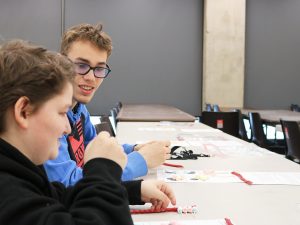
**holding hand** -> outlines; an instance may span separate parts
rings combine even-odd
[[[96,158],[104,158],[109,159],[115,162],[120,165],[121,168],[124,169],[126,165],[127,161],[127,157],[123,150],[122,146],[118,144],[115,138],[110,136],[108,132],[103,131],[99,133],[97,137],[96,137],[90,142],[86,148],[84,156],[84,163],[86,163],[90,160]]]
[[[157,210],[162,210],[168,207],[168,206],[171,201],[172,206],[176,204],[176,199],[174,194],[171,188],[168,184],[163,181],[157,180],[143,180],[141,184],[141,197],[142,201],[150,203],[152,203],[152,207],[150,208]]]
[[[158,166],[165,162],[165,160],[170,158],[170,150],[171,152],[170,145],[170,141],[153,141],[135,146],[135,150],[137,150],[144,158],[147,164],[148,168],[153,168]]]

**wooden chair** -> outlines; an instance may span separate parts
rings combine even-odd
[[[221,130],[224,132],[234,136],[237,137],[239,136],[239,116],[238,112],[211,112],[203,111],[202,113],[201,122],[207,125]]]
[[[295,162],[300,163],[300,132],[298,123],[295,121],[288,121],[282,120],[280,121],[281,123],[282,129],[284,136],[287,149],[286,153],[285,154],[286,158],[287,158]]]

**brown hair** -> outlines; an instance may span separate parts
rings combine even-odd
[[[6,43],[0,47],[0,127],[0,132],[5,131],[5,115],[8,109],[13,106],[20,97],[26,96],[34,107],[34,111],[38,109],[44,102],[50,99],[54,96],[61,93],[66,84],[72,80],[75,74],[73,65],[66,57],[56,53],[48,51],[42,47],[35,46],[27,42],[20,40],[14,40]]]
[[[75,26],[74,26],[67,30],[64,34],[62,38],[60,51],[63,55],[67,55],[69,51],[72,44],[76,41],[88,41],[95,45],[97,47],[102,50],[104,50],[107,52],[108,58],[111,54],[112,50],[112,41],[109,35],[102,31],[103,25],[101,24],[94,25],[86,24],[80,24]]]

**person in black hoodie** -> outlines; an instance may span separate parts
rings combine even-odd
[[[74,186],[67,188],[62,184],[57,182],[49,183],[42,164],[47,160],[57,157],[60,137],[70,131],[70,126],[66,113],[72,103],[72,79],[74,75],[73,65],[66,57],[51,52],[23,41],[12,41],[0,46],[0,185],[0,224],[8,225],[12,224],[33,225],[82,224],[87,225],[102,224],[121,225],[133,224],[128,205],[146,202],[152,202],[154,208],[165,208],[170,203],[175,204],[175,197],[169,186],[160,181],[133,181],[124,183],[120,183],[122,171],[126,164],[127,158],[120,145],[106,132],[101,132],[87,147],[84,154],[83,178]]]

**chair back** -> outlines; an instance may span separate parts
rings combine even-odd
[[[117,126],[117,122],[118,122],[117,118],[118,112],[116,108],[114,106],[110,111],[110,115],[112,119],[112,124],[115,129]]]
[[[250,141],[247,135],[247,133],[243,119],[244,119],[240,109],[234,109],[235,112],[238,112],[239,116],[239,135],[240,139],[244,140],[249,142]]]
[[[122,107],[122,102],[118,101],[115,106],[115,107],[118,114],[119,112]]]
[[[212,111],[212,107],[211,104],[207,103],[205,105],[205,110],[203,111],[210,111],[208,112]]]
[[[211,112],[203,111],[202,113],[201,122],[207,125],[221,130],[224,132],[234,136],[237,137],[239,136],[239,116],[238,112]]]
[[[263,128],[263,124],[259,113],[255,112],[249,112],[248,114],[249,118],[252,140],[252,142],[259,146],[263,148],[267,148],[267,141]]]
[[[98,135],[101,131],[107,131],[111,136],[115,136],[115,134],[113,130],[112,130],[110,125],[108,124],[110,123],[104,122],[98,124],[97,125],[96,123],[95,128]]]
[[[213,107],[213,111],[216,112],[220,112],[220,108],[218,104],[214,104]]]
[[[100,119],[101,123],[107,123],[110,127],[111,132],[112,130],[113,135],[111,136],[116,136],[115,133],[115,131],[113,130],[115,130],[113,126],[109,116],[107,115],[101,115]]]
[[[300,132],[298,123],[295,121],[288,121],[282,120],[280,121],[281,123],[282,129],[284,136],[286,144],[287,149],[286,154],[286,158],[288,158],[299,163],[300,157]]]
[[[290,109],[293,111],[300,112],[300,108],[298,104],[291,104]]]

